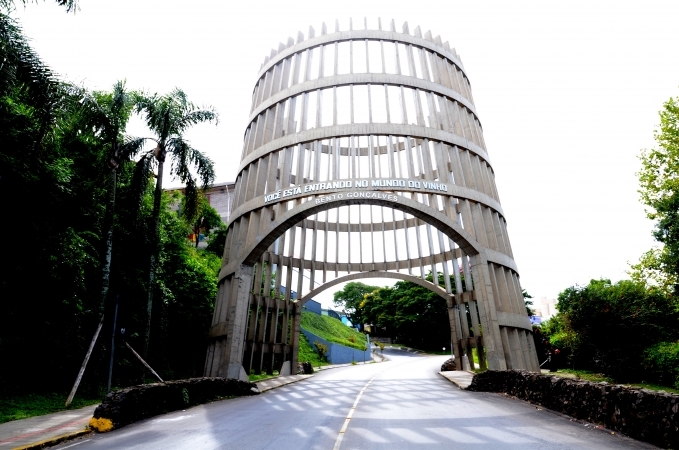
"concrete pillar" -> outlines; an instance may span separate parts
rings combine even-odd
[[[234,278],[238,282],[232,283],[232,297],[229,302],[229,319],[227,327],[227,339],[223,357],[219,365],[218,376],[222,377],[240,379],[245,372],[242,365],[242,360],[244,347],[245,329],[247,321],[249,298],[251,293],[253,266],[240,265]]]

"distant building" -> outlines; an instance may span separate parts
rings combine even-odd
[[[542,318],[539,316],[533,315],[535,316],[529,316],[530,321],[532,325],[540,325],[542,321]]]
[[[204,191],[204,192],[209,204],[218,212],[223,222],[228,224],[229,217],[233,208],[235,187],[235,182],[216,183]],[[185,191],[185,187],[177,187],[165,189],[168,192],[178,192],[183,195]]]
[[[322,315],[325,315],[334,318],[338,320],[341,320],[341,314],[331,309],[323,309],[322,311]]]
[[[319,315],[322,315],[322,308],[320,303],[312,299],[306,302],[303,306],[303,310],[308,310],[306,311],[312,312]]]
[[[535,312],[535,316],[539,317],[543,322],[556,315],[558,311],[556,305],[558,300],[554,299],[547,299],[546,297],[542,297],[534,302],[533,308]]]
[[[315,313],[315,314],[322,315],[334,318],[341,321],[341,322],[349,327],[354,327],[344,313],[329,309],[322,308],[321,304],[312,299],[305,302],[303,306],[303,310]],[[291,298],[295,298],[295,292],[291,290]],[[284,286],[281,286],[281,290],[285,290]]]

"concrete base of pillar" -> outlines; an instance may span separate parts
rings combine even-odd
[[[249,382],[249,378],[245,370],[241,364],[233,363],[229,365],[227,372],[227,378],[233,379],[237,379],[243,381]]]
[[[280,368],[279,376],[286,376],[291,375],[291,365],[290,361],[285,361],[282,365],[281,370]]]

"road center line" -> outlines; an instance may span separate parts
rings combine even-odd
[[[87,439],[67,446],[61,448],[62,450],[76,446],[86,442],[91,441],[91,439]]]
[[[341,446],[341,443],[348,427],[354,412],[361,398],[361,397],[368,387],[374,380],[376,378],[384,372],[391,369],[407,364],[412,363],[416,361],[408,361],[397,365],[392,367],[388,367],[375,374],[364,386],[359,393],[355,401],[349,411],[342,427],[339,432],[337,439],[333,448],[333,450],[339,450]]]
[[[374,375],[364,386],[359,393],[355,401],[350,409],[345,421],[339,433],[335,444],[333,450],[339,450],[341,445],[342,440],[347,429],[354,412],[359,402],[361,397],[367,388],[373,381],[375,378],[387,369],[383,369],[383,370]]]

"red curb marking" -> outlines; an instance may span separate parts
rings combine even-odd
[[[56,426],[50,428],[16,436],[0,441],[0,444],[6,443],[18,440],[24,438],[26,438],[45,433],[72,426],[79,422],[88,421],[90,420],[87,418],[81,418],[71,422]]]

